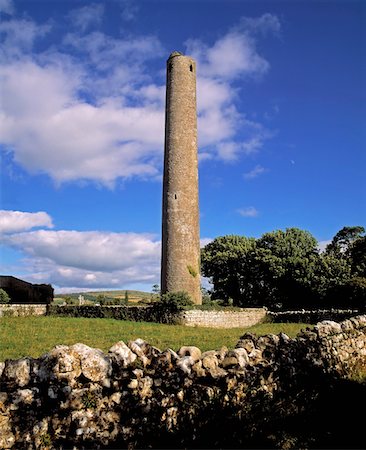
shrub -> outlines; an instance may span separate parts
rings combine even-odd
[[[6,304],[10,303],[10,298],[6,291],[0,288],[0,304]]]
[[[151,309],[152,315],[152,320],[160,323],[179,324],[181,321],[181,313],[184,311],[185,307],[192,306],[193,303],[188,293],[182,291],[180,292],[175,292],[163,294],[159,300],[155,302]]]

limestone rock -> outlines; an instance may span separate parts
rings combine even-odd
[[[144,366],[147,366],[150,362],[149,358],[145,355],[143,346],[144,342],[142,339],[138,339],[134,341],[129,341],[127,345],[141,360]]]
[[[240,337],[240,338],[236,346],[236,348],[243,348],[249,353],[255,349],[255,341],[256,339],[254,335],[250,333],[247,333]]]
[[[193,358],[194,361],[198,361],[201,357],[202,354],[200,349],[194,346],[184,346],[179,349],[178,354],[181,357],[189,356],[189,357]]]
[[[91,348],[83,344],[76,344],[69,348],[78,354],[80,359],[81,367],[82,374],[88,379],[94,382],[98,382],[103,384],[107,384],[112,371],[112,368],[110,358],[104,354],[101,350]]]
[[[30,358],[22,358],[15,361],[8,360],[5,362],[5,366],[3,372],[2,378],[6,380],[7,383],[21,387],[27,386],[30,380],[31,367],[31,363]]]
[[[212,378],[218,378],[226,375],[227,373],[223,368],[219,367],[219,361],[217,355],[216,357],[216,352],[205,352],[205,353],[202,359],[202,365],[205,370],[206,368],[206,372],[210,374]]]
[[[319,336],[319,337],[323,337],[327,336],[331,334],[334,334],[342,332],[342,329],[340,324],[336,322],[332,321],[322,321],[315,326],[315,329]]]
[[[129,347],[122,341],[120,341],[115,344],[109,349],[109,352],[117,355],[119,361],[122,365],[122,367],[126,368],[127,366],[131,364],[135,361],[137,357],[135,353],[133,353]]]
[[[81,363],[79,354],[73,349],[67,346],[63,346],[59,345],[52,349],[49,353],[42,356],[38,362],[36,372],[41,381],[48,381],[56,379],[61,380],[65,380],[73,385],[75,383],[75,379],[79,377],[81,373]]]
[[[191,373],[191,369],[193,365],[196,361],[193,357],[189,356],[185,356],[181,358],[176,362],[177,367],[179,367],[185,374],[189,374]]]

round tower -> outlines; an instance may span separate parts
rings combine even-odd
[[[197,304],[202,304],[200,285],[200,253],[199,220],[198,175],[197,139],[196,84],[196,65],[194,60],[177,52],[172,52],[167,63],[165,142],[163,192],[162,251],[161,280],[161,287],[162,293],[170,292],[185,291],[189,294],[193,302]]]

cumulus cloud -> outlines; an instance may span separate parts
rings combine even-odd
[[[248,172],[244,173],[243,177],[248,180],[252,180],[252,179],[256,178],[267,171],[267,169],[266,169],[260,165],[256,165],[253,169]]]
[[[13,58],[18,58],[31,51],[36,39],[44,37],[50,30],[51,26],[47,24],[43,25],[38,25],[34,22],[30,20],[24,19],[17,20],[13,19],[14,20],[2,21],[0,23],[0,35],[2,42],[0,53],[1,59],[6,60]]]
[[[0,77],[4,94],[0,116],[0,133],[5,149],[13,155],[13,160],[29,172],[48,174],[57,184],[86,179],[112,188],[118,178],[140,177],[157,179],[161,170],[164,141],[164,104],[165,88],[159,73],[152,77],[147,65],[152,58],[161,58],[166,52],[156,36],[134,36],[123,39],[113,38],[101,32],[81,32],[101,18],[102,10],[100,3],[73,10],[72,19],[80,31],[65,35],[61,45],[53,47],[42,53],[32,53],[33,42],[47,33],[50,27],[27,20],[9,20],[1,23],[0,30],[5,38],[4,52],[7,56],[0,68]],[[201,41],[188,41],[188,48],[198,60],[198,113],[200,160],[218,159],[229,161],[260,150],[270,133],[260,124],[249,120],[235,106],[238,92],[233,83],[242,77],[260,75],[268,71],[269,63],[257,53],[255,33],[247,30],[256,26],[248,25],[230,31],[210,46]],[[257,28],[271,28],[268,17]]]
[[[29,255],[38,258],[46,258],[61,266],[72,267],[80,269],[107,272],[120,269],[125,269],[142,261],[147,262],[155,261],[160,250],[160,242],[153,242],[153,236],[147,234],[127,233],[111,233],[95,231],[82,232],[78,231],[55,231],[39,230],[7,236],[4,240],[6,244],[24,251]]]
[[[241,156],[256,152],[262,148],[266,139],[270,138],[272,134],[263,125],[258,122],[248,120],[243,113],[238,111],[235,105],[239,92],[236,82],[245,79],[262,77],[270,68],[269,62],[258,53],[256,46],[258,34],[278,33],[280,29],[280,24],[277,17],[269,14],[265,14],[259,18],[243,18],[239,25],[220,38],[210,46],[198,39],[191,39],[186,42],[187,53],[192,55],[197,61],[198,72],[197,89],[199,144],[205,159],[217,158],[226,161],[232,161],[237,159]],[[240,132],[241,140],[236,137]]]
[[[88,28],[93,25],[99,25],[102,20],[104,12],[104,5],[100,3],[92,3],[92,4],[79,8],[72,10],[68,15],[71,21],[76,28],[84,32]]]
[[[188,49],[190,54],[197,59],[202,75],[215,78],[231,80],[239,76],[258,75],[266,72],[269,68],[269,63],[256,52],[255,45],[255,41],[247,35],[236,32],[232,32],[220,39],[211,47],[198,40],[192,40],[187,42]]]
[[[235,27],[225,35],[217,40],[211,47],[200,40],[196,39],[191,39],[187,41],[187,48],[189,53],[197,59],[200,69],[201,75],[215,78],[228,80],[248,76],[258,76],[267,72],[270,66],[268,61],[263,58],[258,52],[256,48],[256,40],[255,35],[260,34],[265,35],[271,33],[278,34],[281,28],[279,20],[276,15],[269,14],[265,14],[258,18],[250,18],[244,17],[240,20],[240,24]]]
[[[13,221],[13,230],[8,226],[9,235],[1,235],[1,244],[22,252],[25,256],[23,264],[27,274],[27,279],[52,283],[61,287],[71,287],[75,286],[84,287],[118,287],[128,284],[155,282],[159,279],[161,243],[154,235],[143,233],[117,233],[96,231],[42,230],[24,232],[10,234],[10,231],[16,231],[41,225],[46,226],[52,226],[52,222],[47,223],[46,218],[51,219],[44,213],[38,213],[30,218],[24,213],[18,213],[18,216],[28,220],[25,225],[20,222]]]
[[[6,210],[0,210],[0,233],[14,233],[29,230],[36,227],[42,227],[53,228],[52,218],[45,212],[39,212],[33,213],[16,211]]]
[[[123,286],[144,286],[148,290],[153,283],[159,283],[160,273],[161,241],[154,235],[146,233],[135,233],[129,232],[119,233],[96,231],[46,230],[26,231],[35,227],[52,228],[53,224],[50,216],[46,212],[30,213],[2,210],[0,214],[0,229],[3,233],[0,237],[1,244],[20,252],[24,255],[22,262],[17,268],[17,272],[23,268],[23,277],[31,282],[42,283],[50,283],[64,290],[96,289],[101,288],[119,288]],[[201,238],[201,248],[213,239]],[[3,265],[3,271],[13,273],[9,266]]]
[[[259,212],[255,207],[251,206],[250,207],[242,208],[237,209],[238,214],[242,216],[242,217],[246,217],[253,218],[258,216],[259,214]]]

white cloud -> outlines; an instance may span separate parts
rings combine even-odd
[[[147,67],[147,61],[165,54],[160,42],[155,36],[140,36],[127,39],[116,39],[100,32],[67,34],[64,38],[62,47],[54,47],[40,54],[30,54],[34,40],[48,31],[49,27],[29,21],[7,21],[2,25],[8,57],[0,68],[1,84],[4,92],[0,120],[1,139],[7,151],[12,153],[14,161],[31,173],[46,173],[57,183],[81,180],[87,180],[113,187],[116,179],[137,176],[158,179],[161,166],[164,136],[164,85],[155,81]],[[198,113],[200,160],[218,159],[230,161],[259,150],[270,135],[261,124],[246,119],[244,114],[234,106],[239,92],[232,82],[243,77],[259,75],[268,70],[269,64],[257,53],[255,40],[248,31],[242,31],[238,28],[221,37],[211,47],[200,41],[191,41],[187,44],[198,57]],[[94,4],[74,11],[73,21],[79,21],[81,30],[100,16],[100,5]],[[269,26],[270,21],[267,17],[258,28]]]
[[[58,182],[82,179],[93,180],[111,186],[116,178],[137,175],[155,175],[157,171],[154,159],[162,152],[164,128],[164,110],[151,106],[131,107],[123,106],[112,100],[107,100],[98,106],[89,104],[75,98],[75,93],[79,80],[78,74],[70,74],[52,66],[41,67],[33,62],[12,64],[1,70],[4,92],[3,107],[6,112],[2,117],[0,128],[3,141],[15,149],[14,159],[29,171],[47,173]]]
[[[253,34],[260,34],[264,36],[268,34],[273,34],[278,35],[281,30],[281,24],[277,16],[267,13],[261,16],[256,18],[242,17],[237,27],[234,27],[234,30],[245,32]]]
[[[266,169],[260,165],[256,165],[253,169],[243,175],[244,178],[248,180],[250,180],[256,178],[267,171],[267,169]]]
[[[102,20],[104,12],[104,5],[100,3],[91,3],[93,4],[72,10],[68,15],[71,21],[76,28],[84,32],[88,28],[93,25],[99,25]]]
[[[237,212],[243,217],[248,217],[253,218],[258,216],[259,214],[259,212],[255,207],[251,206],[250,207],[242,208],[237,209]]]
[[[0,13],[4,13],[9,15],[13,15],[15,12],[15,8],[12,0],[0,0]]]
[[[147,234],[127,233],[113,233],[94,231],[83,232],[75,231],[55,231],[39,230],[11,235],[4,238],[6,244],[24,251],[29,255],[36,258],[46,258],[61,266],[71,267],[86,270],[92,270],[104,272],[125,269],[140,262],[148,263],[156,260],[160,251],[160,243],[153,240],[153,236]]]
[[[91,231],[86,232],[62,230],[55,231],[39,230],[34,231],[12,234],[2,236],[2,244],[22,252],[25,256],[23,266],[26,273],[26,279],[50,283],[62,287],[119,287],[139,283],[150,285],[158,281],[160,272],[160,254],[161,244],[153,235],[141,233],[118,233]]]
[[[34,42],[37,38],[41,38],[47,34],[51,29],[51,25],[38,25],[33,21],[25,19],[18,20],[0,21],[0,37],[2,41],[2,45],[0,51],[0,56],[2,60],[6,60],[10,58],[17,58],[32,50]]]
[[[128,21],[135,19],[139,9],[136,0],[119,0],[120,5],[121,9],[121,16],[123,20]]]
[[[242,27],[238,27],[219,39],[210,47],[203,42],[197,39],[191,39],[186,42],[188,53],[192,55],[197,61],[202,75],[208,77],[217,78],[223,80],[230,80],[247,76],[258,76],[267,72],[270,66],[268,62],[262,57],[258,53],[256,49],[256,41],[252,35],[248,32],[248,26],[243,32]]]
[[[52,218],[45,212],[40,212],[32,213],[16,211],[6,210],[0,210],[0,233],[14,233],[29,230],[36,227],[42,227],[53,228]]]

